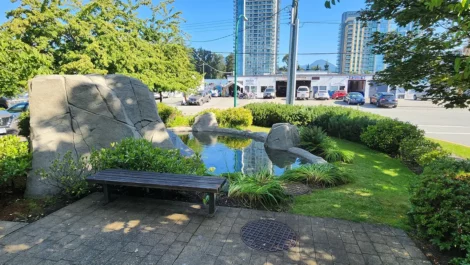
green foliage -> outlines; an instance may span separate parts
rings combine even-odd
[[[49,185],[57,187],[61,192],[62,194],[71,198],[77,198],[87,194],[90,192],[90,187],[87,182],[86,179],[91,173],[89,169],[87,159],[83,157],[76,159],[70,150],[61,157],[59,156],[53,161],[48,169],[42,169],[38,170],[38,173],[44,181],[46,181]]]
[[[196,70],[198,72],[201,74],[205,74],[204,79],[216,79],[223,78],[226,70],[225,58],[221,55],[201,48],[197,49],[192,49],[193,56],[192,60]]]
[[[251,126],[253,122],[253,117],[250,111],[246,109],[242,108],[231,108],[222,110],[220,109],[210,108],[212,109],[207,109],[200,112],[195,116],[198,116],[207,113],[214,113],[216,117],[219,127],[235,128],[239,128]]]
[[[32,158],[28,146],[28,142],[21,142],[20,138],[11,134],[6,136],[0,137],[0,182],[5,183],[13,180],[17,177],[22,177],[26,176],[31,167],[31,160]]]
[[[240,173],[235,173],[223,175],[228,178],[229,184],[228,197],[238,200],[248,207],[254,207],[261,206],[267,209],[278,209],[286,204],[290,200],[290,196],[286,194],[281,185],[281,181],[266,170],[251,175],[247,175]]]
[[[226,68],[225,72],[230,73],[232,73],[234,68],[234,59],[235,57],[233,53],[231,53],[225,57],[225,62]]]
[[[223,143],[228,147],[232,149],[236,149],[240,150],[245,148],[249,146],[252,142],[252,139],[247,138],[243,138],[226,136],[218,136],[217,139],[218,142]]]
[[[470,199],[470,160],[462,161],[458,161],[448,158],[435,161],[425,168],[423,173],[411,189],[411,198],[412,208],[409,215],[414,226],[415,226],[419,236],[429,240],[442,250],[458,250],[469,256],[470,250]],[[456,260],[454,264],[462,264]]]
[[[106,169],[115,168],[143,171],[148,171],[166,173],[202,175],[206,174],[206,168],[199,158],[193,157],[185,157],[180,154],[178,150],[167,150],[153,147],[152,143],[144,139],[127,138],[118,143],[113,143],[110,148],[93,151],[90,157],[90,163],[95,171]]]
[[[461,53],[455,52],[469,47],[467,43],[470,21],[468,1],[436,0],[417,1],[411,0],[396,1],[380,0],[366,1],[366,8],[361,11],[361,20],[366,21],[379,21],[383,19],[393,20],[400,26],[414,26],[405,33],[394,31],[385,33],[375,32],[371,41],[372,53],[384,55],[384,62],[388,66],[374,75],[374,79],[379,83],[388,84],[395,87],[400,87],[422,91],[426,88],[426,93],[432,97],[434,103],[442,104],[448,108],[470,108],[470,93],[466,92],[470,86],[470,57],[465,52]]]
[[[336,166],[332,164],[311,164],[307,165],[303,165],[297,168],[288,170],[281,176],[281,180],[289,181],[302,182],[313,187],[330,187],[348,183],[351,182],[351,177],[345,172]]]
[[[163,122],[166,124],[169,122],[170,118],[173,118],[177,116],[181,116],[183,115],[182,111],[176,108],[160,102],[160,103],[157,104],[158,113]]]
[[[27,137],[29,137],[30,133],[30,114],[29,109],[28,111],[22,112],[19,117],[18,120],[19,135]]]
[[[373,125],[379,120],[385,117],[349,108],[326,106],[295,106],[282,104],[268,103],[253,103],[243,106],[251,111],[253,118],[253,124],[257,126],[270,127],[274,124],[285,122],[300,126],[304,126],[312,124],[321,127],[331,136],[346,139],[352,141],[359,142],[362,131],[368,126]]]
[[[423,138],[418,138],[406,137],[400,144],[399,151],[401,160],[410,165],[415,165],[424,166],[437,159],[444,158],[450,154],[443,150],[441,146],[437,143],[427,139]]]
[[[190,127],[192,124],[191,120],[195,119],[191,116],[174,116],[176,117],[171,117],[167,124],[166,123],[167,127]]]
[[[190,50],[185,46],[183,36],[179,29],[181,12],[175,12],[171,6],[173,0],[160,1],[156,4],[146,1],[93,0],[83,3],[74,0],[52,1],[23,0],[19,2],[17,8],[6,13],[9,20],[0,26],[0,63],[4,66],[0,71],[0,92],[7,95],[18,94],[30,78],[38,74],[60,73],[67,74],[111,74],[120,73],[140,79],[153,91],[189,91],[198,86],[202,77],[195,71],[190,59]],[[146,8],[149,12],[148,18],[141,18],[137,12]]]
[[[417,139],[421,139],[424,138],[424,131],[418,129],[417,126],[411,124],[390,119],[385,119],[378,121],[376,125],[369,126],[361,135],[361,141],[366,145],[371,148],[391,155],[395,155],[399,154],[400,145],[402,141],[405,137]]]
[[[329,162],[336,162],[340,161],[348,163],[352,162],[352,157],[342,152],[338,147],[335,142],[331,140],[323,129],[317,126],[309,126],[305,127],[300,127],[300,146],[306,150],[312,153],[322,157]]]

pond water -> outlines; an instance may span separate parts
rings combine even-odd
[[[179,135],[183,142],[196,152],[201,154],[202,159],[207,168],[215,168],[213,173],[218,175],[224,173],[242,172],[246,174],[251,174],[263,170],[270,170],[274,175],[279,176],[287,169],[296,167],[307,162],[287,152],[268,149],[265,149],[263,142],[258,142],[252,139],[242,138],[218,134],[202,132]]]

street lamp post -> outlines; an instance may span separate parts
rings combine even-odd
[[[238,32],[238,27],[240,19],[242,18],[245,20],[243,21],[248,21],[247,17],[245,15],[241,14],[237,19],[236,24],[235,36],[234,55],[235,58],[234,63],[234,107],[238,106],[237,105],[237,50]]]

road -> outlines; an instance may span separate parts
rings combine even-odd
[[[367,104],[363,106],[348,106],[341,101],[326,100],[328,101],[307,100],[305,101],[296,101],[296,105],[323,105],[340,106],[353,108],[409,122],[418,126],[425,131],[427,136],[433,138],[470,146],[470,111],[465,109],[448,109],[432,104],[432,102],[426,101],[400,100],[398,108],[393,109],[383,108],[378,108],[372,105]],[[197,113],[203,109],[214,108],[228,108],[233,107],[233,98],[213,98],[211,102],[207,103],[202,106],[180,106],[181,99],[177,98],[164,99],[164,102],[170,105],[176,106],[186,114],[192,115]],[[285,103],[285,98],[279,98],[272,100],[255,99],[253,100],[238,100],[238,106],[242,106],[254,102],[268,102]]]

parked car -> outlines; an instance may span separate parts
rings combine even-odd
[[[263,93],[263,97],[264,99],[269,98],[275,99],[276,97],[276,92],[274,88],[267,88]]]
[[[322,99],[329,100],[330,98],[329,94],[327,90],[319,90],[314,96],[316,100]]]
[[[211,89],[211,97],[219,97],[219,91],[217,89],[213,89],[212,91]]]
[[[392,93],[386,92],[379,92],[375,94],[373,94],[370,98],[370,104],[376,104],[379,98],[383,95],[396,96]]]
[[[5,110],[0,111],[0,134],[18,134],[19,131],[18,126],[18,118],[22,112],[27,111],[29,108],[29,103],[27,102],[23,102],[15,105]]]
[[[306,86],[299,86],[297,90],[297,95],[296,97],[299,101],[300,99],[304,99],[308,100],[309,98],[310,91],[308,87]]]
[[[331,99],[344,99],[346,97],[347,93],[345,90],[339,90],[335,91],[331,97]]]
[[[357,92],[351,92],[346,95],[343,100],[344,102],[348,103],[348,105],[354,104],[359,105],[364,105],[365,101],[365,99],[361,93]]]
[[[391,107],[395,108],[398,106],[398,102],[394,94],[388,93],[382,93],[377,99],[375,105],[378,107]]]
[[[210,91],[200,91],[195,94],[190,96],[189,95],[188,102],[186,102],[190,105],[203,105],[203,104],[208,102],[211,100],[211,96]]]
[[[417,90],[413,96],[413,99],[416,100],[425,100],[433,98],[434,97],[430,95],[425,91],[419,92]]]

